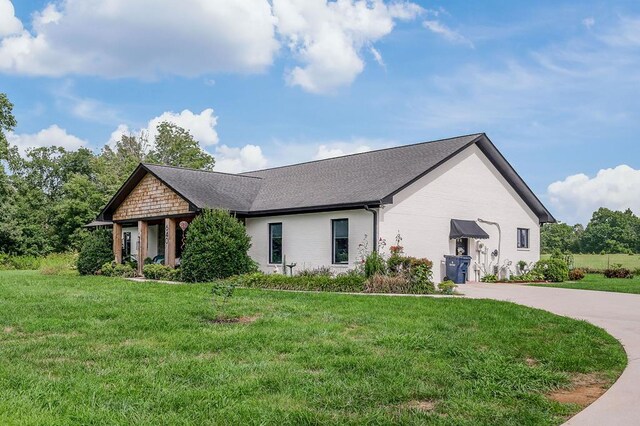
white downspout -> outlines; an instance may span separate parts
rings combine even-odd
[[[497,260],[498,272],[498,276],[500,273],[500,266],[501,246],[501,230],[500,225],[496,222],[489,221],[479,218],[478,217],[478,222],[496,226],[498,230],[498,253]]]

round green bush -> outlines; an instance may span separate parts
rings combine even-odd
[[[577,281],[581,280],[585,278],[585,273],[583,269],[578,268],[574,268],[569,271],[569,279],[572,281]]]
[[[534,268],[534,272],[544,276],[545,281],[558,282],[562,282],[569,279],[569,269],[567,263],[561,259],[557,258],[552,258],[548,259],[544,259],[537,262]]]
[[[112,250],[112,234],[111,230],[103,229],[97,229],[90,234],[85,240],[77,260],[77,266],[78,272],[82,275],[90,275],[94,274],[101,269],[102,265],[113,260],[114,256]]]
[[[250,239],[243,224],[229,214],[227,210],[204,210],[201,215],[195,218],[188,228],[186,235],[186,245],[181,258],[182,280],[189,282],[205,282],[241,274],[255,270],[255,263],[248,255],[248,251],[251,246]]]

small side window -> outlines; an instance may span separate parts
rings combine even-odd
[[[522,249],[528,249],[529,247],[529,229],[525,228],[518,228],[517,231],[517,248]]]
[[[274,264],[278,264],[282,263],[282,223],[270,223],[269,226],[269,263]]]
[[[336,219],[332,221],[332,262],[335,264],[347,264],[349,260],[349,228],[348,219]]]

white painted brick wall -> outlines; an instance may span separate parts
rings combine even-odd
[[[455,253],[455,242],[449,239],[450,219],[475,220],[479,218],[500,223],[502,230],[501,257],[500,264],[507,260],[513,262],[512,270],[519,260],[534,262],[539,260],[540,244],[539,223],[537,218],[479,149],[474,145],[394,196],[394,204],[385,206],[380,215],[380,236],[386,239],[389,246],[393,244],[398,230],[402,236],[406,254],[418,257],[426,257],[434,262],[434,278],[439,282],[444,275],[443,255]],[[518,227],[530,228],[530,248],[526,250],[517,250],[516,231]],[[483,240],[491,251],[498,248],[498,232],[496,227],[480,223],[481,227],[490,235],[490,240]],[[480,260],[474,249],[476,241],[470,240],[470,246],[473,263],[478,264]]]
[[[268,224],[281,222],[283,226],[283,253],[286,257],[286,263],[297,263],[294,273],[304,269],[310,269],[322,266],[331,266],[335,272],[343,272],[349,269],[353,269],[358,256],[358,246],[364,239],[367,234],[369,247],[372,247],[373,214],[362,209],[321,213],[312,213],[255,218],[246,218],[246,224],[247,230],[252,239],[252,246],[249,253],[252,258],[259,263],[261,270],[269,273],[275,270],[274,265],[269,265]],[[331,265],[332,245],[331,219],[349,218],[349,265]]]

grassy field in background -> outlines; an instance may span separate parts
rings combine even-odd
[[[593,254],[574,254],[574,267],[581,268],[605,269],[610,265],[621,264],[625,267],[633,270],[634,269],[640,268],[640,255],[636,254],[632,255],[622,254],[611,254],[607,255]],[[549,258],[551,255],[542,255],[541,258]]]
[[[640,276],[635,276],[631,279],[611,278],[607,278],[600,274],[587,274],[585,278],[582,280],[575,282],[570,281],[561,283],[537,284],[534,285],[541,286],[567,288],[587,290],[593,290],[614,292],[640,294]]]
[[[513,304],[493,301],[444,298],[387,297],[238,290],[227,306],[226,317],[243,318],[240,323],[215,323],[209,285],[171,285],[133,282],[103,277],[42,276],[36,272],[13,271],[0,274],[0,424],[200,424],[470,424],[559,424],[581,407],[552,401],[545,396],[551,390],[568,386],[575,375],[594,374],[611,384],[627,364],[622,346],[604,331],[589,324]]]

